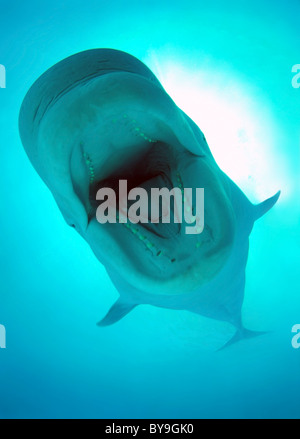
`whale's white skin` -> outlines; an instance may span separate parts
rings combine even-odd
[[[137,59],[126,53],[110,49],[95,49],[76,54],[58,63],[42,75],[32,86],[25,97],[20,111],[19,124],[22,143],[33,165],[52,193],[67,223],[75,228],[89,244],[98,259],[105,267],[120,296],[99,325],[111,324],[119,320],[138,304],[147,304],[174,309],[188,310],[211,318],[230,322],[238,329],[231,342],[257,334],[244,328],[241,319],[249,238],[254,222],[271,208],[279,198],[280,192],[258,205],[253,205],[236,185],[220,170],[211,153],[202,132],[187,115],[178,108],[149,69]],[[141,186],[146,189],[168,185],[184,188],[205,188],[205,218],[204,231],[199,235],[186,235],[181,228],[166,224],[153,228],[146,228],[141,224],[99,224],[96,218],[95,194],[98,188],[108,185],[114,187],[115,181],[126,178],[133,186]]]

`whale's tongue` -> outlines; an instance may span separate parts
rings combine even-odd
[[[139,184],[139,187],[145,189],[148,195],[147,200],[143,201],[146,215],[148,221],[142,224],[147,230],[162,238],[168,239],[173,238],[180,233],[181,225],[178,221],[179,215],[179,209],[182,210],[182,202],[181,197],[175,201],[173,196],[169,196],[169,193],[173,188],[172,182],[170,178],[164,174],[159,174]],[[136,202],[129,200],[128,205],[129,221],[130,219],[130,206]],[[153,192],[158,192],[159,190],[162,196],[155,196]]]

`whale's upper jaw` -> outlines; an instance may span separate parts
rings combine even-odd
[[[211,279],[223,268],[233,244],[234,216],[231,210],[221,173],[210,156],[206,157],[202,152],[201,146],[184,119],[181,112],[162,89],[133,74],[116,73],[95,79],[72,88],[48,108],[39,124],[37,139],[40,158],[47,155],[47,163],[42,164],[39,158],[40,172],[52,191],[67,221],[77,229],[88,242],[99,260],[111,270],[115,270],[137,289],[156,294],[181,294],[197,288]],[[95,195],[98,189],[105,186],[115,188],[118,179],[127,179],[129,188],[137,186],[146,188],[148,192],[151,187],[205,188],[205,225],[203,233],[196,235],[185,235],[184,227],[177,224],[152,225],[132,224],[99,224],[96,218],[96,204]]]

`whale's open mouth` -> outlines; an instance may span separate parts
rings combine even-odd
[[[206,220],[202,233],[190,235],[186,233],[185,224],[176,220],[175,200],[170,198],[169,213],[169,222],[162,222],[162,206],[159,206],[160,215],[157,222],[151,222],[151,212],[153,208],[151,196],[152,189],[166,189],[170,192],[174,187],[182,192],[182,203],[187,202],[184,198],[184,189],[205,187],[207,170],[203,157],[197,157],[181,145],[167,126],[162,127],[162,133],[148,133],[135,122],[137,130],[128,134],[126,125],[116,118],[119,123],[118,130],[119,134],[111,145],[111,151],[99,153],[99,148],[92,146],[88,143],[81,142],[82,165],[87,169],[80,184],[74,177],[74,187],[86,208],[88,217],[87,235],[94,237],[89,241],[97,257],[105,261],[105,265],[112,265],[120,271],[126,272],[126,277],[136,287],[146,286],[153,292],[159,282],[159,293],[164,294],[164,286],[169,293],[181,294],[186,287],[191,290],[191,283],[196,285],[208,281],[221,268],[228,253],[228,246],[231,241],[230,234],[226,237],[215,225],[218,221],[210,213],[210,209],[205,207]],[[119,207],[121,201],[120,188],[120,181],[126,181],[127,196],[133,188],[144,188],[148,195],[148,221],[132,223],[129,216],[126,222],[119,220],[122,216]],[[99,224],[96,217],[97,209],[103,201],[97,200],[97,192],[103,188],[113,189],[116,199],[116,223]],[[195,199],[191,199],[189,206],[194,216],[196,212]],[[127,199],[128,209],[135,201]],[[207,203],[212,196],[209,190]],[[115,121],[110,129],[116,129]],[[111,257],[106,258],[111,251]],[[180,276],[181,282],[176,281]],[[202,172],[203,176],[196,175]]]
[[[146,191],[147,195],[146,217],[139,221],[140,225],[151,233],[162,239],[170,239],[175,237],[181,233],[182,224],[176,217],[176,210],[182,206],[175,206],[174,199],[170,198],[169,211],[169,221],[163,223],[163,205],[155,206],[152,204],[156,202],[151,195],[153,187],[160,191],[166,189],[170,192],[175,186],[183,192],[183,184],[181,176],[178,170],[179,168],[180,159],[185,160],[192,156],[190,152],[183,151],[180,153],[164,142],[152,142],[152,146],[147,150],[139,155],[127,158],[122,165],[115,170],[106,178],[99,180],[92,179],[89,192],[90,210],[89,214],[92,218],[100,202],[96,200],[98,190],[102,188],[111,188],[116,196],[117,220],[120,223],[122,219],[122,196],[125,195],[127,212],[136,201],[127,198],[131,190],[137,188],[142,188]],[[120,191],[120,182],[126,182],[126,193],[121,195]],[[153,220],[153,210],[157,211],[158,216],[155,222]],[[126,221],[126,227],[129,227],[130,217]],[[158,254],[162,254],[161,249]]]
[[[190,291],[211,280],[226,262],[233,240],[233,219],[221,175],[212,159],[201,152],[205,150],[201,135],[197,139],[185,116],[161,88],[155,86],[136,74],[115,73],[88,81],[63,95],[47,111],[39,128],[40,145],[53,144],[52,171],[51,178],[61,195],[57,200],[68,222],[74,225],[90,245],[98,259],[109,269],[117,273],[135,288],[155,294],[179,294]],[[115,192],[117,205],[120,199],[119,186],[120,179],[127,182],[127,194],[134,188],[142,188],[150,195],[152,188],[170,190],[177,188],[183,192],[187,187],[195,192],[197,188],[204,188],[204,228],[202,233],[187,234],[185,224],[175,221],[175,208],[170,203],[170,221],[166,223],[162,221],[138,223],[117,221],[103,224],[97,220],[97,210],[103,201],[97,200],[97,193],[102,188],[110,188]],[[188,206],[193,217],[198,208],[193,199]],[[60,154],[61,169],[57,167],[55,154]],[[154,208],[149,195],[149,212]],[[59,180],[55,181],[53,173],[59,176]]]

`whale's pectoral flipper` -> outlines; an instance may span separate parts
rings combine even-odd
[[[275,205],[278,200],[281,193],[281,191],[278,191],[275,195],[258,204],[254,206],[255,208],[255,220],[259,219],[261,217],[265,214]]]
[[[118,299],[110,309],[106,315],[102,320],[97,323],[98,326],[108,326],[112,324],[117,322],[127,315],[136,305],[137,304],[129,304],[125,303],[120,299]]]

